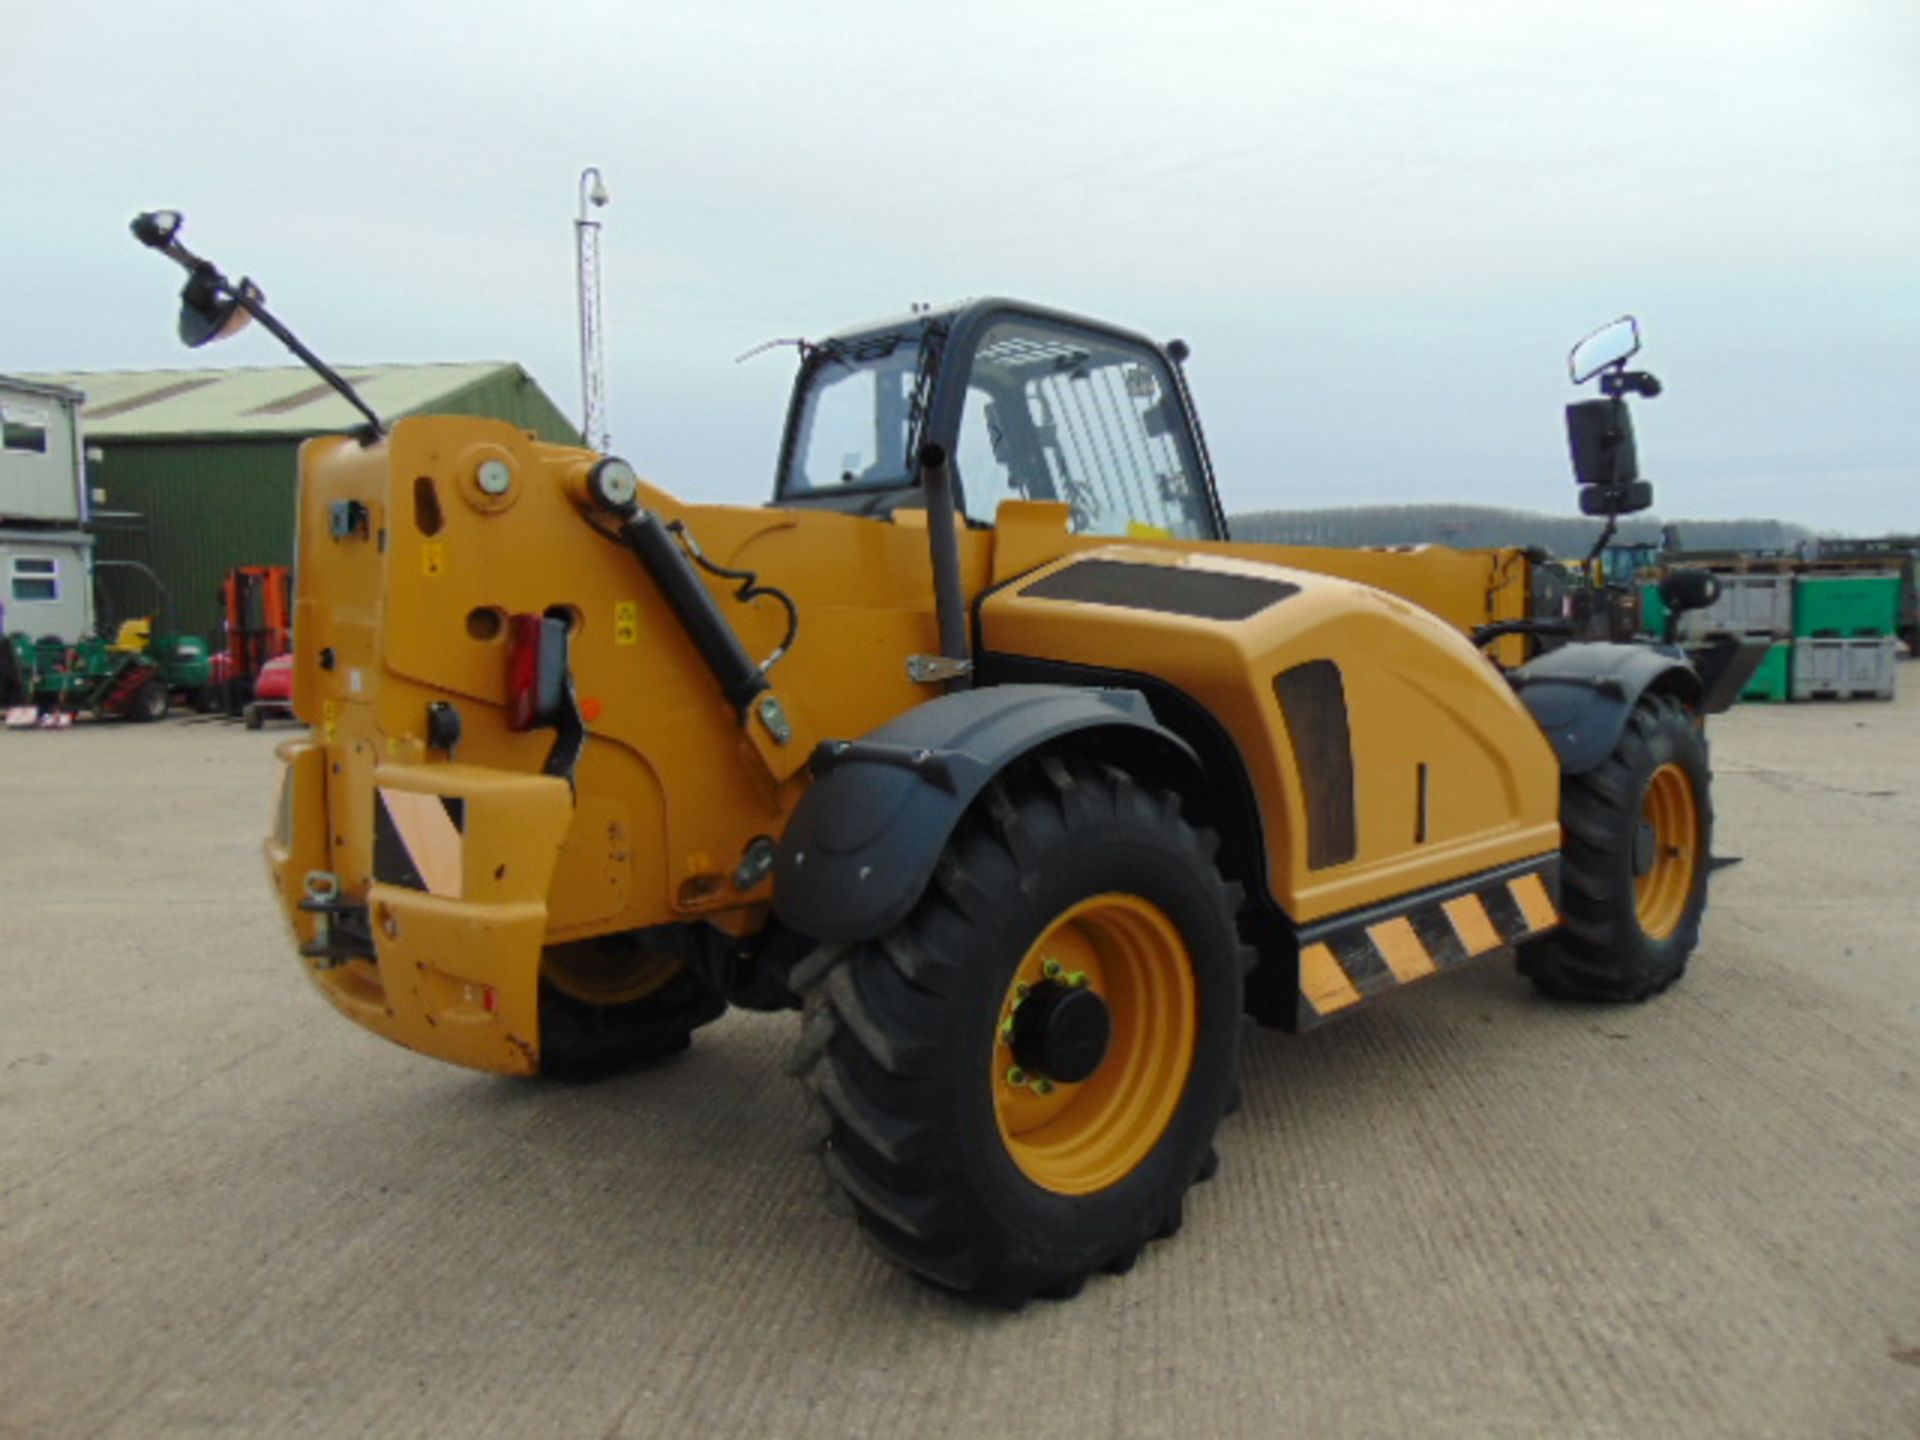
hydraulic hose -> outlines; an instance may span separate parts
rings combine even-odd
[[[740,711],[770,686],[760,667],[753,662],[689,559],[657,516],[641,508],[622,520],[620,538],[641,562],[700,654],[729,703]]]

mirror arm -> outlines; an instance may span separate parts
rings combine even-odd
[[[1590,574],[1609,542],[1617,532],[1619,515],[1617,511],[1609,511],[1604,527],[1582,565]]]
[[[301,342],[256,299],[257,291],[243,278],[237,289],[215,271],[215,282],[256,320],[368,420],[361,442],[367,445],[385,436],[386,430],[377,413],[371,409],[346,380]]]
[[[363,444],[370,444],[386,435],[386,429],[376,412],[369,407],[348,382],[308,348],[265,308],[256,289],[244,277],[236,288],[213,263],[191,252],[171,233],[158,245],[142,235],[135,221],[135,234],[144,243],[178,263],[190,276],[207,284],[215,294],[229,296],[360,413],[368,422],[358,436]]]

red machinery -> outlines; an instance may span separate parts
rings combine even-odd
[[[242,713],[247,729],[260,729],[269,717],[292,718],[293,658],[290,653],[266,661],[256,678],[253,699],[245,705]]]
[[[228,714],[239,714],[254,695],[260,672],[268,661],[291,651],[292,571],[287,565],[235,566],[220,587],[220,598],[225,612],[223,654],[227,660],[217,677],[222,683]]]

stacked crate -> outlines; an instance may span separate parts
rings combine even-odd
[[[1792,699],[1837,698],[1893,699],[1895,691],[1895,633],[1898,622],[1900,576],[1890,573],[1801,574],[1795,578],[1793,613],[1794,647],[1791,686]]]
[[[1791,655],[1795,630],[1794,575],[1784,570],[1717,574],[1721,592],[1712,606],[1681,614],[1677,633],[1682,642],[1702,640],[1710,636],[1729,634],[1752,640],[1763,639],[1770,643],[1767,656],[1743,692],[1741,699],[1784,702],[1790,698]]]

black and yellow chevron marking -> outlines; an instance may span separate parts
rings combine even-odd
[[[1557,877],[1557,863],[1520,873],[1503,873],[1466,888],[1451,887],[1440,895],[1414,899],[1400,914],[1373,912],[1312,927],[1301,935],[1299,1028],[1305,1029],[1332,1014],[1392,987],[1420,979],[1556,926],[1559,919],[1551,888]]]
[[[413,889],[448,898],[460,898],[463,888],[466,801],[456,797],[381,787],[376,790],[373,871],[376,882]]]

